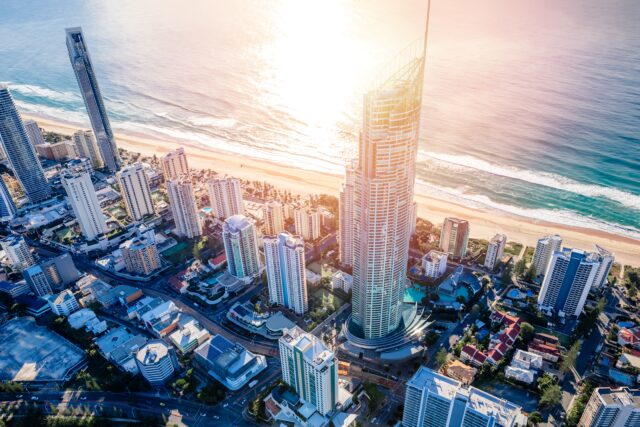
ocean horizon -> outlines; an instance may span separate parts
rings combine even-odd
[[[177,1],[127,3],[123,1],[97,2],[50,0],[5,0],[0,23],[0,81],[8,84],[21,112],[88,129],[88,120],[66,52],[64,28],[82,26],[115,132],[159,138],[317,171],[341,174],[347,160],[356,155],[362,98],[377,71],[423,32],[424,1],[409,1],[398,7],[395,2],[378,0],[366,3],[346,0],[317,3],[236,1],[221,14],[223,2],[194,1],[188,10]],[[640,240],[640,30],[640,9],[634,0],[551,2],[491,0],[478,5],[457,0],[433,3],[415,193],[537,220],[594,229]]]

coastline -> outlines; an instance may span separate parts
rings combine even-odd
[[[558,233],[562,236],[564,245],[589,250],[593,249],[593,244],[601,245],[614,253],[617,261],[624,265],[640,265],[640,241],[608,232],[535,220],[495,210],[470,208],[464,205],[416,194],[415,200],[418,204],[418,215],[434,223],[441,223],[445,216],[456,216],[469,220],[471,237],[489,239],[496,233],[505,233],[510,241],[516,241],[529,246],[535,246],[537,239],[546,234]],[[337,196],[343,176],[283,166],[269,161],[241,158],[224,152],[184,145],[167,139],[153,138],[117,133],[116,138],[119,147],[131,151],[147,156],[161,156],[178,147],[183,146],[188,156],[189,167],[214,170],[221,173],[252,181],[267,181],[276,187],[285,188],[294,193],[305,194],[319,194],[323,193]],[[80,128],[33,115],[22,115],[24,119],[32,119],[38,122],[39,126],[46,130],[69,135]]]

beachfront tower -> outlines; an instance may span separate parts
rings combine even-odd
[[[120,161],[115,140],[107,114],[96,76],[85,41],[83,33],[80,27],[66,29],[66,42],[70,59],[90,121],[104,165],[113,174],[119,169]]]
[[[393,71],[382,78],[376,88],[365,94],[362,128],[359,135],[359,156],[355,169],[353,227],[353,298],[352,321],[360,330],[363,337],[369,339],[385,336],[399,328],[402,317],[402,306],[405,287],[414,190],[415,166],[418,147],[425,53],[409,50],[401,58],[412,58],[392,67]]]
[[[17,209],[13,200],[3,180],[0,176],[0,222],[6,222],[12,220],[15,216],[17,212]]]
[[[42,132],[37,123],[33,120],[25,120],[24,123],[25,130],[27,134],[28,139],[33,146],[45,144],[45,141]]]
[[[287,232],[283,232],[276,236],[266,236],[263,241],[269,293],[269,298],[272,303],[284,306],[301,315],[308,311],[308,303],[306,281],[305,247],[303,239],[297,236],[293,236]]]
[[[264,204],[262,208],[264,225],[263,230],[265,236],[273,236],[278,234],[285,230],[284,221],[284,206],[278,201],[272,200]]]
[[[532,263],[535,267],[535,271],[537,275],[545,275],[553,254],[561,249],[562,245],[562,238],[558,235],[549,235],[543,237],[538,240],[533,256]]]
[[[166,180],[172,180],[177,178],[182,175],[189,175],[189,169],[184,148],[181,147],[171,151],[161,158],[161,163],[165,181]]]
[[[73,141],[76,151],[81,158],[86,158],[90,159],[92,167],[95,169],[100,169],[104,167],[104,164],[96,140],[91,131],[87,130],[81,130],[74,133],[73,137]]]
[[[31,203],[37,203],[48,199],[51,195],[51,189],[46,179],[41,165],[37,158],[34,146],[30,143],[22,120],[7,86],[0,83],[0,139],[10,165],[22,187],[26,196]]]
[[[335,409],[338,401],[338,361],[335,355],[320,339],[296,326],[290,329],[285,330],[283,335],[279,340],[279,351],[283,381],[296,390],[297,394],[305,401],[313,405],[321,415],[327,415]]]
[[[67,194],[67,200],[72,209],[81,229],[82,233],[87,240],[91,240],[100,235],[108,232],[108,227],[105,220],[89,173],[80,171],[76,172],[67,169],[60,172],[61,183]]]
[[[356,162],[353,161],[345,167],[345,180],[342,185],[340,192],[339,206],[340,210],[339,221],[340,219],[339,230],[339,248],[340,262],[342,265],[351,267],[353,263],[353,210],[354,196],[355,170]]]
[[[234,215],[244,215],[244,210],[242,188],[240,179],[235,178],[218,178],[212,179],[208,182],[209,196],[213,215],[217,218],[228,218]]]
[[[538,306],[547,311],[551,309],[563,316],[580,316],[590,289],[594,284],[600,265],[598,254],[591,254],[575,249],[564,248],[563,250],[554,252],[551,258],[538,298]]]
[[[444,221],[441,232],[440,242],[440,246],[443,251],[449,253],[453,258],[462,259],[466,254],[469,235],[469,223],[465,220],[451,217],[447,217]]]
[[[488,270],[493,270],[500,261],[504,254],[504,250],[506,243],[507,239],[506,235],[502,234],[496,234],[488,243],[487,251],[485,256],[484,265]]]
[[[199,237],[202,233],[202,226],[198,212],[192,183],[189,175],[182,175],[176,179],[167,182],[167,190],[170,207],[175,225],[176,234],[183,237],[190,238]]]
[[[226,255],[229,273],[234,276],[241,279],[249,279],[259,274],[261,265],[259,256],[257,236],[256,230],[253,221],[242,215],[233,215],[224,221],[222,237]]]
[[[294,213],[294,223],[295,233],[299,235],[307,241],[312,241],[318,239],[321,234],[321,216],[318,210],[305,205],[295,208]]]
[[[154,208],[147,176],[143,164],[139,162],[132,165],[126,166],[116,174],[120,189],[121,194],[125,202],[127,212],[130,218],[135,221],[141,220],[145,215],[154,215]]]

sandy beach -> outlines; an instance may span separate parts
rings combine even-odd
[[[419,205],[418,215],[434,223],[441,223],[445,216],[456,216],[470,221],[472,237],[488,239],[497,233],[505,233],[510,241],[516,241],[533,247],[539,237],[546,234],[557,233],[563,237],[564,245],[589,250],[596,244],[600,245],[615,253],[617,262],[627,265],[640,265],[640,241],[601,231],[534,220],[497,211],[473,209],[447,201],[425,197],[420,195],[415,198]],[[269,162],[231,155],[224,152],[206,150],[184,145],[190,167],[211,169],[221,173],[249,180],[267,181],[276,187],[285,188],[294,193],[305,194],[318,194],[323,193],[337,196],[342,180],[342,176],[287,167]],[[118,147],[147,156],[162,155],[182,145],[178,142],[131,135],[116,134]],[[78,128],[38,117],[23,116],[37,121],[41,128],[63,134],[72,134]]]

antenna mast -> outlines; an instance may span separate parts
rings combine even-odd
[[[423,44],[423,60],[426,60],[426,55],[428,38],[429,24],[430,12],[431,0],[427,0],[427,8],[426,21],[424,37]]]

